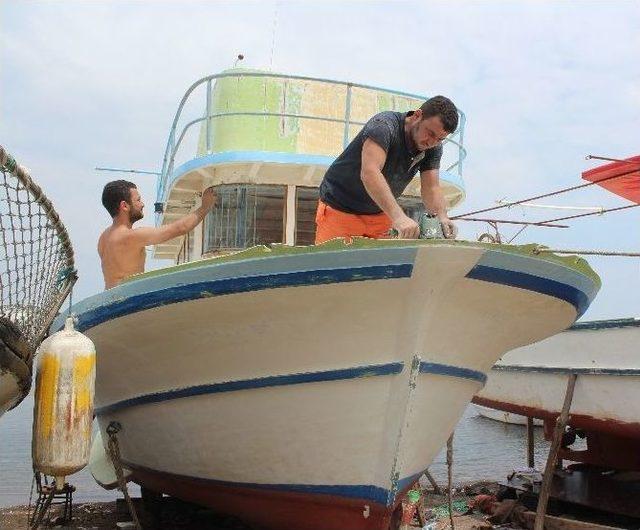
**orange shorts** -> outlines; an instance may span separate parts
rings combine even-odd
[[[392,224],[390,219],[385,213],[361,215],[342,212],[319,200],[316,216],[316,236],[315,243],[319,244],[328,240],[339,237],[361,236],[379,239],[380,238],[387,237]]]

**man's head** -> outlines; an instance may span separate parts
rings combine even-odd
[[[426,101],[419,109],[409,114],[407,123],[409,136],[415,147],[419,152],[436,146],[442,142],[449,134],[456,131],[458,124],[458,113],[457,109],[451,100],[443,96],[436,96]]]
[[[140,195],[135,184],[125,180],[116,180],[106,184],[103,190],[102,197],[102,203],[112,217],[115,218],[120,215],[125,216],[125,219],[132,224],[137,221],[143,218],[143,211],[144,205]]]

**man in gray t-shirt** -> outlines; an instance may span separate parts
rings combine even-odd
[[[397,231],[400,238],[419,238],[419,228],[417,223],[406,215],[396,200],[402,193],[416,173],[420,172],[422,197],[427,211],[437,216],[442,223],[446,237],[455,237],[455,227],[447,216],[446,202],[439,184],[438,172],[442,150],[441,142],[458,127],[458,113],[454,104],[445,96],[437,96],[428,100],[417,110],[406,113],[387,111],[374,115],[328,169],[320,186],[320,198],[316,219],[317,228],[316,244],[337,237],[359,236],[384,237],[392,227]]]

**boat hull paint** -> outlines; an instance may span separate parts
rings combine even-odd
[[[456,425],[470,399],[483,385],[487,372],[501,353],[550,335],[572,324],[600,287],[596,277],[555,262],[487,245],[397,241],[377,242],[356,240],[351,246],[339,241],[308,249],[252,250],[226,260],[208,260],[140,277],[82,302],[75,309],[79,327],[95,342],[98,353],[96,408],[102,432],[112,420],[121,423],[120,446],[123,459],[141,485],[244,517],[250,511],[256,525],[272,529],[292,526],[314,529],[384,529],[401,495],[431,462]],[[504,269],[495,279],[471,277],[480,263]],[[526,285],[513,286],[526,275]]]
[[[32,379],[31,363],[26,361],[7,347],[0,340],[0,417],[9,410],[16,407],[28,394],[31,387]]]
[[[604,321],[596,323],[581,323],[570,329],[540,342],[516,349],[506,354],[492,369],[485,387],[473,400],[478,404],[514,413],[550,419],[557,417],[561,411],[569,373],[577,373],[578,377],[571,406],[571,424],[577,427],[640,438],[640,415],[635,404],[640,402],[640,366],[638,362],[638,345],[640,341],[640,320],[631,319],[624,321]]]
[[[322,493],[300,492],[227,484],[221,484],[192,477],[184,477],[136,467],[133,473],[133,480],[144,485],[154,491],[160,491],[178,498],[186,498],[195,503],[209,507],[221,513],[239,514],[243,521],[261,528],[308,530],[316,530],[321,528],[325,530],[388,530],[390,521],[391,513],[386,505],[373,502],[364,502],[360,499]]]
[[[578,374],[570,411],[569,425],[583,431],[587,444],[586,450],[573,450],[570,445],[561,450],[560,457],[568,460],[592,464],[604,468],[640,471],[640,416],[637,405],[640,401],[640,372],[637,357],[640,340],[640,319],[617,320],[580,323],[565,332],[540,342],[509,352],[491,371],[487,385],[473,400],[477,404],[514,413],[534,416],[545,419],[545,433],[550,437],[555,419],[560,413],[569,374]]]

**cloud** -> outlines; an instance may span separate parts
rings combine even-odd
[[[78,257],[80,277],[75,299],[101,290],[101,276],[95,252],[96,237],[109,221],[99,202],[102,185],[116,175],[93,171],[96,165],[159,170],[169,128],[180,97],[195,79],[232,67],[238,52],[246,54],[246,66],[296,74],[345,80],[429,95],[439,93],[450,95],[467,114],[465,177],[468,201],[457,212],[487,206],[500,197],[515,199],[579,183],[580,172],[594,165],[583,160],[587,153],[621,156],[637,154],[637,125],[640,121],[639,14],[634,3],[626,2],[382,2],[86,2],[26,3],[13,0],[1,3],[0,135],[6,147],[28,167],[58,208],[71,234]],[[536,240],[550,245],[639,248],[638,211],[574,222],[570,230],[527,229],[518,241]],[[629,261],[594,260],[605,280],[603,291],[587,317],[622,316],[638,312],[637,302],[626,293],[640,287],[638,267]],[[614,203],[617,199],[600,190],[589,188],[582,193],[556,199],[562,204]],[[136,177],[149,209],[155,197],[154,177]],[[472,238],[485,228],[465,223],[461,233]],[[202,99],[188,108],[190,118],[202,115]],[[496,212],[495,216],[523,215],[513,210]],[[542,214],[527,210],[527,220]],[[626,290],[620,287],[620,278],[625,278]]]

